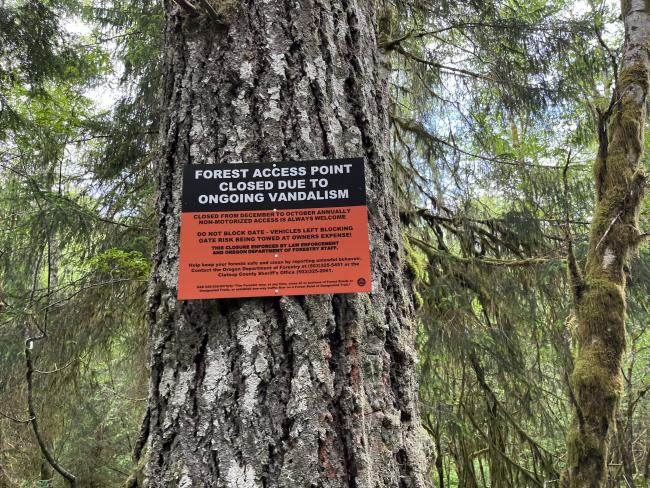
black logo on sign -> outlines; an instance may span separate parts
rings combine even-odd
[[[364,286],[366,284],[366,280],[364,278],[360,278],[357,280],[357,284],[360,286]]]

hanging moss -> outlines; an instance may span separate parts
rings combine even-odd
[[[419,291],[418,292],[419,284],[425,279],[426,275],[428,262],[427,263],[426,255],[421,251],[419,251],[412,246],[408,238],[403,240],[404,246],[405,260],[407,271],[411,277],[410,281],[415,303],[415,307],[418,309],[422,307],[424,303],[424,299]]]

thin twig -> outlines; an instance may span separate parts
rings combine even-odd
[[[33,398],[33,377],[34,369],[32,355],[32,350],[34,343],[47,337],[48,305],[44,315],[44,323],[38,336],[32,336],[27,325],[25,326],[26,336],[24,352],[25,356],[27,392],[27,405],[31,426],[42,454],[51,466],[55,470],[65,479],[71,488],[76,488],[76,477],[59,464],[52,454],[45,441],[39,425]],[[49,304],[51,292],[51,270],[52,266],[51,257],[51,235],[48,230],[48,235],[47,250],[48,254],[47,287],[47,303]],[[31,295],[29,304],[33,304],[33,300],[36,286],[36,280],[33,281]]]
[[[10,420],[16,423],[25,424],[32,422],[33,418],[22,420],[7,414],[1,411],[0,412],[0,417]]]
[[[191,15],[198,15],[198,10],[196,6],[188,0],[174,0],[176,4],[180,6],[180,7]]]
[[[71,360],[63,366],[61,367],[56,367],[52,370],[46,371],[35,369],[34,368],[34,372],[45,375],[47,375],[59,372],[77,362],[80,361],[80,358],[76,358]]]
[[[603,235],[597,244],[595,249],[598,249],[601,244],[604,240],[610,231],[614,224],[620,217],[622,215],[623,211],[622,210],[618,212],[618,213],[613,219],[610,223],[608,227]]]
[[[574,305],[578,298],[579,291],[582,286],[582,273],[573,248],[573,241],[570,224],[570,196],[568,184],[568,172],[571,161],[571,150],[569,150],[563,170],[562,174],[563,180],[565,211],[565,220],[564,224],[566,245],[567,245],[567,260],[569,272],[569,277],[573,291]]]
[[[33,431],[42,453],[48,462],[68,483],[71,488],[76,488],[76,477],[60,465],[55,459],[47,446],[40,430],[33,399],[33,364],[31,352],[31,344],[33,339],[26,340],[25,355],[26,365],[27,369],[26,373],[27,389],[28,411],[31,418],[31,423]]]

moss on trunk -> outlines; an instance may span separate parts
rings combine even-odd
[[[639,214],[645,188],[645,175],[640,164],[643,148],[643,134],[646,114],[645,107],[648,89],[650,17],[645,9],[634,8],[634,2],[626,2],[623,13],[626,30],[626,40],[621,71],[610,109],[605,115],[609,120],[600,123],[608,129],[600,134],[600,150],[594,166],[596,201],[592,223],[584,277],[577,273],[572,276],[577,324],[577,350],[572,380],[576,414],[567,436],[568,457],[566,470],[563,477],[563,486],[573,488],[597,488],[605,483],[609,440],[622,390],[621,364],[626,345],[625,328],[626,303],[625,298],[626,271],[640,241]]]

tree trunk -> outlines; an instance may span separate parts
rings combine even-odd
[[[633,386],[633,375],[635,368],[634,356],[632,356],[627,367],[627,376],[624,376],[624,390],[626,401],[626,407],[625,412],[619,415],[617,421],[617,427],[620,446],[621,461],[623,465],[623,475],[625,479],[624,487],[628,488],[636,488],[635,478],[636,470],[634,458],[634,436],[635,432],[634,425],[634,403],[635,392]]]
[[[621,475],[623,478],[623,482],[621,485],[627,488],[635,488],[634,465],[633,439],[632,424],[633,419],[626,417],[627,422],[623,422],[621,418],[623,416],[619,416],[616,421],[617,435],[617,442],[620,448],[620,457],[622,465],[622,470]]]
[[[646,436],[645,454],[643,464],[643,480],[646,486],[650,486],[650,436]]]
[[[140,443],[144,462],[145,487],[419,487],[428,485],[428,450],[419,420],[415,368],[413,305],[403,277],[399,229],[387,156],[388,123],[385,74],[377,52],[373,5],[370,0],[217,2],[193,2],[210,10],[192,12],[191,4],[167,2],[161,160],[158,187],[159,236],[149,294],[151,341],[149,405]],[[362,294],[186,301],[176,301],[181,175],[185,164],[276,161],[365,156],[374,293]]]
[[[641,165],[650,61],[650,0],[623,0],[622,13],[625,26],[625,41],[620,73],[610,109],[600,120],[600,150],[594,166],[596,185],[596,202],[584,275],[578,270],[574,259],[570,258],[577,323],[577,353],[572,381],[575,394],[576,416],[567,438],[568,463],[564,478],[565,486],[591,488],[603,486],[607,475],[606,466],[610,432],[615,426],[615,419],[622,388],[621,362],[625,347],[625,293],[626,275],[630,261],[642,237],[638,228],[640,209],[647,180]]]

